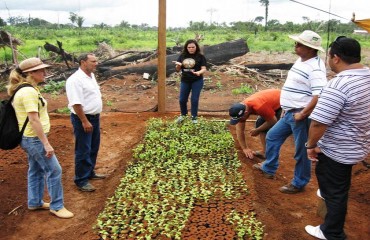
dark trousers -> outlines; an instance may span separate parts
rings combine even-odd
[[[77,186],[81,187],[87,184],[90,177],[95,174],[94,170],[99,149],[100,143],[100,115],[91,116],[93,115],[85,115],[93,127],[93,131],[89,133],[86,133],[83,128],[82,123],[78,116],[74,114],[71,114],[71,121],[73,126],[75,138],[75,176],[74,181]]]
[[[342,164],[333,160],[325,155],[321,153],[318,156],[318,162],[316,166],[316,174],[321,194],[325,201],[327,209],[327,213],[323,224],[320,225],[320,228],[328,240],[341,240],[346,239],[346,235],[344,232],[344,226],[347,209],[348,196],[351,180],[352,165]]]
[[[191,114],[193,118],[197,118],[198,114],[198,110],[200,94],[204,84],[204,79],[200,79],[193,82],[187,82],[181,81],[180,88],[179,104],[180,104],[181,115],[187,115],[188,111],[187,106],[188,99],[191,91]]]

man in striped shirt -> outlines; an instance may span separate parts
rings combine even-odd
[[[269,178],[273,178],[278,168],[279,162],[279,154],[281,146],[288,137],[293,134],[295,145],[295,153],[294,157],[296,161],[294,176],[290,183],[278,189],[283,193],[294,194],[302,191],[310,180],[311,176],[311,163],[307,157],[305,146],[308,136],[309,121],[308,117],[314,108],[322,88],[327,84],[325,63],[318,57],[318,51],[325,51],[321,46],[321,38],[317,33],[307,30],[297,36],[295,35],[289,37],[295,40],[295,52],[299,57],[290,70],[281,92],[280,103],[283,110],[283,115],[277,123],[268,132],[266,138],[266,160],[262,163],[253,165],[254,168],[263,172],[265,177]]]
[[[321,239],[347,239],[343,229],[347,210],[348,193],[350,187],[352,166],[365,159],[370,150],[370,70],[361,65],[361,48],[359,42],[353,39],[342,36],[330,44],[329,57],[328,61],[331,68],[337,75],[327,85],[323,90],[316,107],[311,115],[312,120],[309,131],[309,136],[306,146],[309,159],[316,162],[316,175],[321,195],[325,200],[327,211],[324,223],[315,227],[308,225],[305,229],[311,235]]]

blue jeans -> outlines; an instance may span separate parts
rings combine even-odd
[[[204,84],[204,82],[203,78],[192,82],[187,82],[181,81],[180,88],[180,92],[179,101],[180,105],[181,115],[187,115],[188,111],[187,106],[188,99],[190,94],[190,92],[192,92],[191,97],[191,114],[193,118],[197,118],[198,114],[198,110],[200,94]]]
[[[322,153],[318,154],[318,160],[315,170],[321,194],[325,201],[327,212],[324,223],[320,225],[320,228],[327,239],[331,239],[342,240],[346,239],[346,235],[343,229],[344,229],[345,219],[347,211],[347,206],[348,198],[351,182],[352,165],[346,164],[342,164],[333,160]]]
[[[73,126],[75,138],[75,176],[74,180],[75,184],[79,187],[85,186],[88,182],[89,178],[95,174],[94,170],[96,163],[98,153],[100,144],[100,115],[96,115],[94,116],[90,115],[86,115],[88,120],[93,126],[93,131],[89,133],[86,133],[83,128],[82,123],[78,116],[74,114],[71,114],[71,121]]]
[[[294,177],[291,183],[296,187],[301,188],[305,186],[310,180],[311,176],[311,163],[307,156],[307,151],[305,147],[305,143],[307,142],[308,135],[308,131],[310,120],[307,118],[301,121],[294,121],[294,111],[289,111],[291,112],[286,112],[284,116],[269,130],[266,136],[266,159],[262,167],[263,171],[269,174],[275,174],[278,168],[279,164],[279,156],[280,150],[282,145],[289,136],[293,133],[294,140],[295,146],[295,153],[294,158],[296,161],[295,169],[294,173]]]
[[[45,180],[50,198],[50,209],[55,210],[59,210],[63,208],[63,190],[61,177],[62,175],[62,169],[57,159],[55,153],[50,159],[45,156],[46,152],[42,143],[38,137],[27,137],[23,136],[21,143],[21,147],[26,151],[28,159],[29,166],[28,171],[28,207],[39,207],[43,205],[43,200]]]

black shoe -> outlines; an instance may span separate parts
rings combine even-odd
[[[284,186],[279,189],[280,192],[288,194],[293,194],[297,193],[302,192],[304,188],[299,188],[290,183],[290,184]]]
[[[106,175],[100,174],[94,174],[94,175],[89,178],[89,179],[94,180],[99,180],[107,178],[106,177]]]

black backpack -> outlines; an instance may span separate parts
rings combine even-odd
[[[12,105],[12,102],[16,92],[20,89],[24,87],[34,87],[29,84],[22,84],[16,89],[14,93],[9,100],[2,100],[0,108],[0,148],[6,150],[14,149],[19,145],[22,139],[22,135],[29,120],[27,116],[21,131],[19,131],[18,122],[16,116],[15,111]]]

